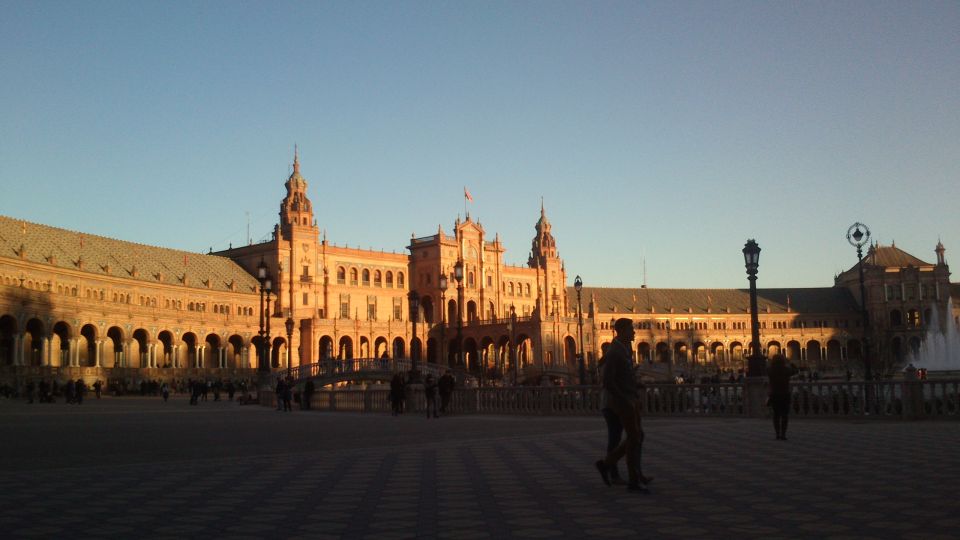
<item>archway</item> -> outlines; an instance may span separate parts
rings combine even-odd
[[[572,368],[576,368],[578,364],[577,359],[577,347],[576,340],[571,336],[567,336],[563,338],[564,350],[564,361],[567,366]]]
[[[227,343],[228,343],[226,363],[226,368],[236,368],[245,367],[244,365],[242,350],[243,352],[243,340],[241,336],[234,334],[229,337]]]
[[[670,349],[669,345],[665,342],[657,342],[655,349],[656,361],[662,363],[670,363]]]
[[[420,296],[420,306],[422,313],[422,319],[425,323],[429,324],[433,324],[435,318],[434,311],[434,307],[432,298],[428,295]]]
[[[431,337],[427,339],[427,363],[438,363],[439,355],[439,341],[435,338]]]
[[[637,358],[639,362],[650,364],[653,360],[651,354],[652,350],[650,344],[644,341],[638,343],[637,348]]]
[[[334,355],[334,345],[332,337],[325,335],[320,338],[318,346],[319,358],[321,360],[326,360],[332,358]]]
[[[477,305],[475,301],[472,300],[467,302],[467,309],[466,318],[468,322],[477,320],[478,316],[477,315]]]
[[[351,359],[354,357],[353,352],[353,343],[352,339],[348,336],[342,336],[339,341],[337,358],[341,360],[347,359]]]
[[[787,343],[785,350],[785,355],[788,361],[795,364],[800,365],[802,361],[801,358],[801,346],[799,342],[795,340],[792,340]]]
[[[78,353],[79,357],[79,365],[90,367],[96,366],[96,349],[97,331],[95,326],[91,324],[85,324],[80,331],[81,341]]]
[[[111,367],[125,367],[125,363],[123,358],[124,350],[124,335],[122,329],[116,326],[108,328],[107,334],[107,338],[104,349],[104,354],[112,358]]]
[[[388,344],[386,338],[382,337],[376,337],[374,344],[374,353],[375,357],[380,358],[388,357]]]
[[[156,360],[158,366],[164,368],[179,367],[173,356],[174,352],[174,342],[173,335],[170,331],[164,330],[159,333],[158,337],[159,347],[160,351]]]
[[[149,367],[149,336],[145,329],[139,328],[132,333],[131,350],[129,353],[129,360],[132,365],[129,367],[138,367],[142,368]]]
[[[16,361],[16,344],[17,326],[16,319],[9,315],[0,316],[0,365],[13,365]]]
[[[51,353],[56,353],[56,357],[51,357],[51,365],[62,366],[69,366],[71,362],[69,357],[70,349],[71,328],[65,321],[59,321],[53,325],[51,336]]]
[[[204,342],[205,340],[206,347],[201,359],[201,367],[206,368],[216,368],[218,369],[224,367],[221,349],[221,339],[219,335],[211,333],[206,336]]]
[[[807,342],[807,358],[808,366],[816,370],[820,370],[822,367],[822,349],[820,343],[814,339]]]
[[[406,356],[405,351],[405,343],[402,337],[396,337],[393,341],[393,358],[403,358]]]
[[[43,351],[44,325],[40,320],[35,318],[29,320],[26,325],[26,330],[23,344],[28,356],[24,363],[31,366],[39,366],[43,365]]]

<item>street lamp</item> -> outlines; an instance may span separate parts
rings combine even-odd
[[[445,272],[440,274],[438,282],[441,296],[441,333],[440,356],[440,363],[448,363],[445,354],[445,338],[446,316],[446,312],[445,293],[448,287],[448,279]]]
[[[270,356],[272,352],[270,345],[271,336],[270,335],[270,325],[271,311],[270,304],[271,300],[270,298],[272,290],[272,278],[268,273],[264,279],[264,286],[266,294],[266,307],[264,315],[266,323],[265,328],[265,343],[267,347],[265,354],[266,361],[265,362],[266,367],[265,368],[268,372],[271,368],[270,363]]]
[[[748,363],[747,377],[758,377],[764,375],[765,367],[764,356],[761,351],[759,329],[756,282],[759,263],[760,248],[754,239],[749,239],[742,250],[744,257],[746,270],[750,284],[751,333],[751,353]]]
[[[510,335],[510,343],[509,358],[513,372],[513,385],[516,386],[518,377],[518,373],[515,350],[516,349],[515,338],[516,319],[517,319],[514,305],[511,305],[510,316],[510,321],[508,324],[508,328]]]
[[[257,278],[260,284],[260,310],[259,329],[258,334],[260,338],[260,345],[258,349],[258,370],[263,371],[269,371],[265,364],[264,355],[264,347],[265,333],[264,329],[265,317],[264,309],[265,309],[264,299],[265,287],[265,282],[267,274],[267,266],[262,258],[257,267]]]
[[[417,330],[416,326],[419,314],[419,303],[420,299],[419,294],[415,291],[411,290],[408,295],[410,312],[410,317],[412,328],[412,335],[410,343],[411,369],[410,378],[410,382],[414,382],[418,377],[418,370],[419,350],[414,354],[413,344],[417,337]]]
[[[294,326],[294,321],[292,317],[288,317],[285,322],[285,325],[287,333],[287,376],[290,377],[291,375],[292,354],[293,348],[292,338]]]
[[[458,299],[457,306],[457,333],[456,337],[457,345],[457,363],[458,367],[464,365],[464,359],[462,349],[462,328],[463,324],[462,309],[464,294],[463,287],[464,269],[463,260],[458,260],[454,267],[454,275],[457,282]]]
[[[864,269],[862,255],[862,246],[866,245],[870,240],[871,234],[869,228],[864,224],[857,222],[850,226],[847,233],[848,242],[856,248],[858,261],[859,274],[861,314],[864,333],[863,361],[864,365],[864,379],[868,381],[872,378],[872,374],[870,356],[870,331],[865,284]]]
[[[578,363],[579,373],[580,385],[586,385],[586,373],[584,361],[583,334],[583,327],[582,308],[581,293],[583,285],[581,277],[578,274],[575,278],[574,285],[577,295],[578,334],[579,348],[579,352],[578,356],[579,364]]]

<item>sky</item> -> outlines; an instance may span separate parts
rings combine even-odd
[[[823,287],[857,261],[845,233],[853,222],[867,223],[876,242],[895,245],[931,263],[938,238],[960,265],[960,134],[960,3],[954,1],[704,2],[529,1],[519,2],[266,2],[0,1],[0,215],[141,243],[199,252],[245,244],[268,239],[275,223],[296,144],[319,226],[334,244],[404,253],[411,237],[450,231],[465,211],[464,186],[474,198],[465,208],[491,236],[499,232],[508,264],[526,264],[542,199],[571,282],[578,273],[589,287],[747,288],[741,248],[752,237],[762,247],[758,287]]]

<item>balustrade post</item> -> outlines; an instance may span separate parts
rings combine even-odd
[[[744,394],[745,402],[745,411],[749,417],[762,417],[764,408],[766,407],[767,396],[766,387],[766,380],[762,377],[747,377],[745,383],[745,390]]]

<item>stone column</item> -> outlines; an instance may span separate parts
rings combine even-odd
[[[155,354],[155,343],[149,343],[148,346],[147,363],[149,368],[157,368]]]
[[[95,343],[95,366],[99,368],[101,365],[101,353],[103,345],[103,341],[98,339]]]
[[[23,334],[17,334],[14,338],[14,355],[13,362],[15,366],[19,366],[23,365]]]
[[[201,367],[202,357],[202,347],[199,345],[195,345],[194,348],[195,358],[194,367],[197,368]]]
[[[51,352],[51,339],[48,337],[43,337],[41,343],[41,364],[44,366],[51,366],[50,350]]]
[[[172,363],[174,368],[179,368],[179,346],[174,344],[171,351]]]
[[[221,369],[223,369],[227,368],[227,349],[224,347],[220,347],[219,351],[220,353],[220,365]]]

